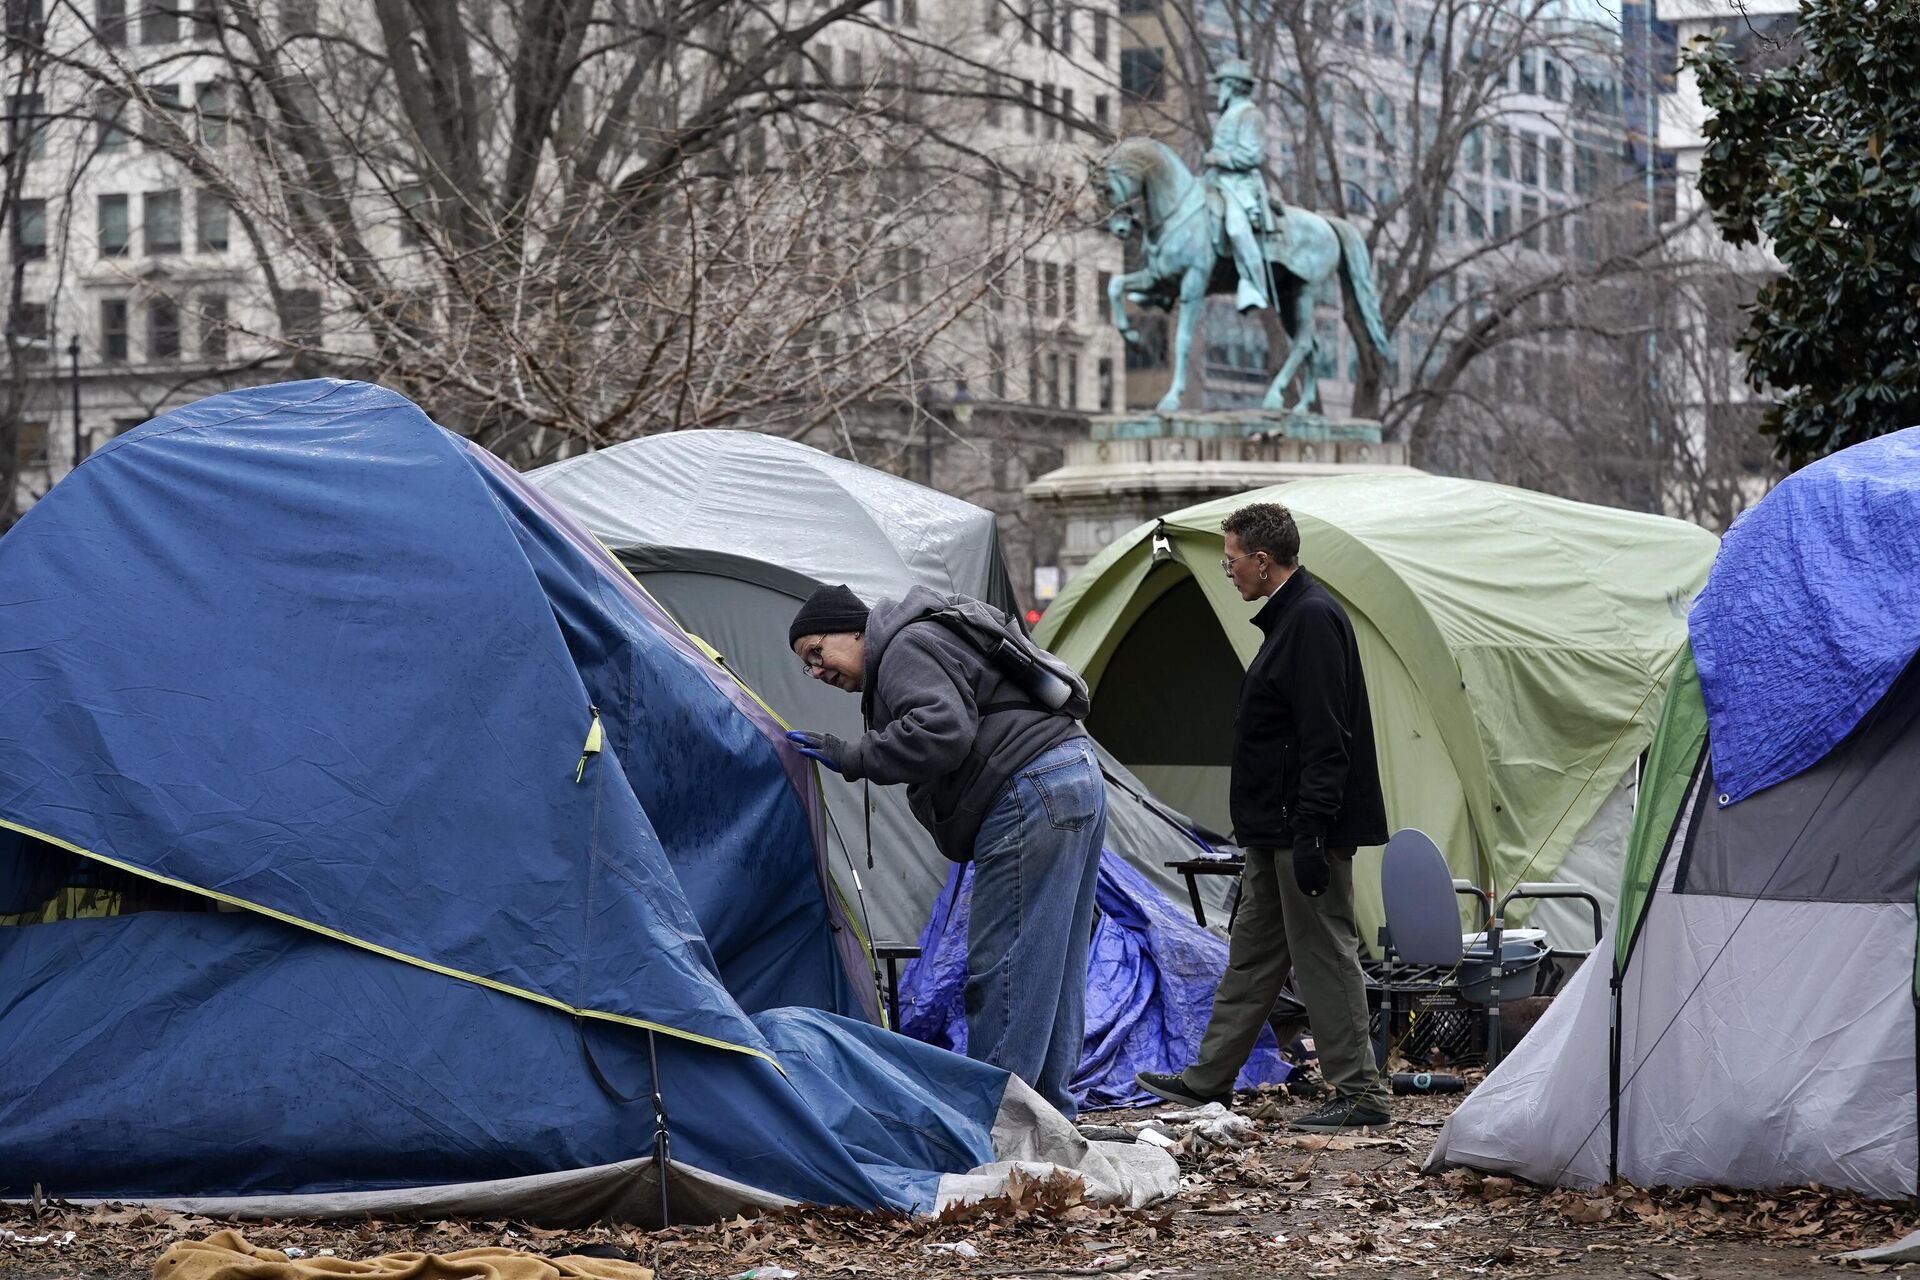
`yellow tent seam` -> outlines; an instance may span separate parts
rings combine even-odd
[[[639,1018],[575,1006],[529,990],[425,960],[241,898],[168,877],[79,846],[48,833],[0,818],[0,826],[52,844],[69,852],[140,877],[268,917],[415,967],[537,1003],[573,1015],[653,1031],[707,1046],[760,1058],[785,1075],[779,1063],[764,1051]]]

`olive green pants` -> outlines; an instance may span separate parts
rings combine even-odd
[[[1352,849],[1330,850],[1331,883],[1325,894],[1311,899],[1300,892],[1293,875],[1291,849],[1248,848],[1231,935],[1228,964],[1218,988],[1198,1059],[1182,1073],[1187,1084],[1200,1094],[1227,1093],[1245,1063],[1290,972],[1308,1013],[1323,1078],[1346,1100],[1365,1100],[1386,1108],[1391,1096],[1373,1058],[1354,907]]]

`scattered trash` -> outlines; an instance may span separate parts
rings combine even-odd
[[[1168,1135],[1161,1129],[1149,1126],[1142,1126],[1135,1135],[1136,1141],[1146,1143],[1164,1149],[1172,1148],[1179,1144],[1179,1140]]]
[[[1463,1092],[1467,1084],[1462,1077],[1449,1073],[1423,1072],[1394,1072],[1390,1078],[1392,1091],[1396,1094],[1433,1094],[1454,1093]]]
[[[286,1254],[289,1258],[298,1259],[306,1256],[305,1250],[295,1246],[283,1247],[281,1251]]]
[[[969,1241],[961,1241],[956,1243],[929,1243],[924,1246],[925,1251],[932,1253],[948,1253],[963,1259],[977,1259],[980,1255],[979,1249]]]
[[[1210,1103],[1198,1108],[1162,1114],[1159,1119],[1166,1124],[1185,1124],[1191,1127],[1188,1133],[1201,1141],[1189,1144],[1190,1148],[1203,1145],[1237,1148],[1247,1147],[1258,1136],[1254,1122],[1218,1103]]]
[[[335,1250],[331,1248],[323,1248],[318,1251],[316,1257],[331,1257],[336,1256]]]
[[[9,1229],[0,1228],[0,1243],[37,1246],[51,1243],[55,1248],[63,1248],[72,1245],[76,1238],[76,1233],[70,1230],[60,1234],[47,1234],[29,1237],[21,1235]]]
[[[797,1280],[799,1273],[777,1266],[754,1267],[730,1277],[730,1280]]]

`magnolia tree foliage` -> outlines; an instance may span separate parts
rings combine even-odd
[[[1704,44],[1686,53],[1709,112],[1699,188],[1723,235],[1735,245],[1767,245],[1783,270],[1760,288],[1741,342],[1751,385],[1775,397],[1760,424],[1781,459],[1796,466],[1859,441],[1920,422],[1920,75],[1920,6],[1905,0],[1806,0],[1798,29],[1805,55],[1787,67],[1755,74],[1720,44]]]

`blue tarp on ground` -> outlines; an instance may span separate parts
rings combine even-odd
[[[647,1156],[653,1147],[647,1027],[655,1029],[676,1161],[776,1196],[862,1206],[927,1207],[940,1176],[993,1159],[991,1130],[1008,1076],[859,1024],[865,985],[850,975],[849,933],[823,886],[814,795],[770,716],[680,634],[592,540],[503,467],[396,394],[355,382],[315,381],[229,393],[166,415],[100,449],[0,542],[0,1194],[140,1198],[374,1191],[579,1170]],[[129,914],[26,924],[64,884],[126,889]],[[597,714],[605,749],[587,750]]]
[[[1714,777],[1726,805],[1793,776],[1825,757],[1881,699],[1920,648],[1920,597],[1914,570],[1920,563],[1920,426],[1850,447],[1791,475],[1728,530],[1706,586],[1689,614],[1690,638],[1710,725]]]
[[[1072,1084],[1085,1109],[1158,1103],[1134,1084],[1136,1072],[1176,1072],[1196,1059],[1216,988],[1226,963],[1227,944],[1190,920],[1123,858],[1104,851],[1097,883],[1095,932],[1090,952],[1087,1015],[1082,1062]],[[956,866],[920,941],[922,955],[902,974],[902,1030],[908,1035],[957,1052],[967,1051],[964,996],[972,866]],[[1292,1070],[1279,1054],[1271,1030],[1264,1030],[1236,1084],[1243,1088],[1286,1081]]]

